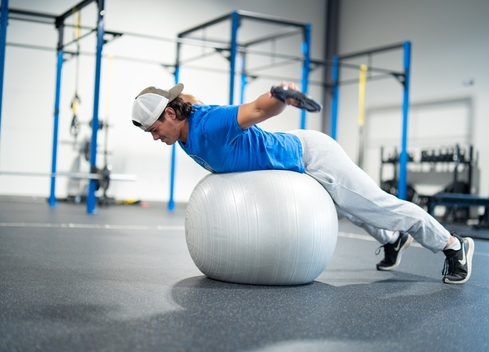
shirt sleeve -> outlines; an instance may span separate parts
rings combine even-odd
[[[206,115],[203,127],[203,132],[208,136],[209,140],[222,145],[228,145],[233,144],[236,138],[248,132],[248,130],[242,130],[238,124],[237,119],[237,115],[239,106],[213,106]]]

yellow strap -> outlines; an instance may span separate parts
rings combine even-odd
[[[74,116],[78,115],[78,99],[76,95],[72,102],[71,106],[73,113]]]
[[[81,11],[76,11],[76,9],[74,7],[72,10],[72,18],[74,29],[75,39],[77,40],[80,38],[81,34]],[[76,17],[75,15],[76,13]],[[75,21],[76,19],[76,23]]]
[[[364,124],[365,108],[365,95],[366,79],[366,75],[368,68],[366,65],[360,65],[359,87],[359,113],[358,122],[359,126],[363,126]]]

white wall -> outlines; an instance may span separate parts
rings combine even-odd
[[[153,142],[150,136],[135,128],[130,121],[130,112],[133,99],[146,86],[170,87],[173,83],[172,71],[163,68],[159,63],[173,64],[175,59],[175,43],[123,36],[104,46],[104,55],[113,54],[113,60],[103,59],[99,117],[104,121],[108,115],[111,127],[108,136],[109,162],[113,167],[113,172],[138,176],[138,182],[112,182],[108,193],[117,199],[168,200],[169,194],[170,159],[171,147]],[[55,51],[41,51],[7,46],[0,152],[0,171],[49,172],[51,167],[56,58]],[[320,59],[323,51],[325,0],[289,1],[187,0],[178,2],[162,0],[106,0],[106,30],[141,33],[175,39],[177,33],[238,9],[261,13],[312,24],[312,57]],[[193,63],[182,67],[180,81],[186,85],[185,91],[195,94],[207,103],[224,104],[228,102],[228,63],[222,56],[216,55]],[[69,171],[75,165],[81,165],[81,171],[88,172],[88,163],[84,160],[77,162],[78,148],[69,132],[72,115],[70,107],[75,88],[76,60],[70,59],[63,66],[58,156],[58,171]],[[55,48],[58,34],[53,26],[10,20],[6,41],[44,46]],[[0,194],[45,197],[49,196],[49,179],[45,177],[25,177],[0,175]],[[94,69],[95,61],[93,56],[81,56],[79,63],[79,89],[81,100],[78,116],[80,121],[87,123],[93,114]],[[196,184],[206,173],[177,147],[177,174],[175,197],[176,202],[185,202]],[[10,0],[9,7],[59,15],[78,2],[63,0]],[[280,118],[264,123],[265,128],[273,130],[288,130],[299,128],[299,111],[291,108]],[[240,30],[240,41],[275,33],[280,29],[244,21]],[[300,55],[300,35],[291,38],[277,41],[275,45],[277,52]],[[263,78],[250,83],[246,96],[249,101],[280,80]],[[300,79],[300,64],[294,64],[262,72],[262,74]],[[56,192],[57,197],[64,197],[81,186],[58,177]],[[230,29],[228,24],[211,28],[201,35],[229,40]],[[92,4],[82,11],[82,24],[93,27],[96,22],[96,5]],[[81,41],[81,51],[94,53],[95,49],[95,34]],[[210,52],[210,49],[186,47],[183,52],[184,57]],[[308,128],[320,129],[320,116],[309,115]],[[251,65],[272,64],[274,59],[250,57]],[[78,138],[78,144],[85,138],[90,136],[90,129],[84,125]],[[222,69],[225,73],[192,69],[191,66],[203,66],[214,69]],[[122,57],[144,59],[154,63],[143,63],[121,60]],[[318,86],[310,86],[310,94],[320,96],[322,92]],[[74,37],[74,31],[69,28],[65,30],[66,43]],[[99,133],[99,152],[104,148],[104,131]],[[322,73],[320,69],[310,78],[321,81]],[[271,51],[273,47],[264,45],[253,49]],[[98,166],[103,167],[103,154],[98,154]],[[75,51],[75,45],[66,49]],[[70,19],[65,23],[77,23]]]
[[[489,55],[489,2],[481,0],[456,1],[452,0],[342,0],[341,7],[339,51],[343,54],[409,40],[412,44],[411,108],[410,147],[453,142],[471,142],[478,154],[481,173],[480,194],[489,194],[489,140],[486,136],[489,129],[489,71],[486,66]],[[103,120],[109,114],[111,127],[108,141],[113,172],[138,175],[138,182],[113,182],[108,193],[118,199],[167,200],[169,193],[170,147],[154,143],[149,136],[134,128],[130,122],[130,111],[133,97],[147,85],[170,86],[173,82],[172,73],[157,64],[123,61],[119,57],[133,57],[155,62],[173,64],[175,57],[174,44],[125,36],[104,46],[104,54],[113,54],[112,75],[109,75],[109,59],[103,59],[100,116]],[[54,51],[38,51],[7,46],[0,152],[0,170],[50,172],[56,59]],[[321,58],[323,53],[325,0],[289,1],[188,0],[179,2],[142,0],[106,0],[106,29],[149,34],[171,38],[181,31],[235,10],[240,9],[312,23],[313,32],[312,58]],[[367,147],[365,170],[377,181],[379,164],[378,147],[398,144],[400,139],[399,121],[401,117],[402,88],[394,79],[368,82],[366,99]],[[228,74],[195,70],[190,66],[203,66],[227,70],[228,64],[221,56],[212,57],[182,67],[181,79],[186,85],[186,91],[194,93],[208,103],[225,104],[228,98]],[[74,92],[75,60],[69,60],[64,65],[62,90],[58,171],[69,171],[77,154],[68,131],[72,116],[69,106]],[[357,113],[358,86],[352,85],[341,87],[338,140],[353,159],[357,160],[358,142]],[[10,20],[7,41],[55,47],[57,36],[54,27]],[[2,175],[0,179],[0,194],[38,196],[44,197],[50,193],[48,178],[16,177]],[[178,149],[175,201],[185,202],[194,186],[205,172]],[[82,101],[78,118],[86,122],[91,120],[93,105],[94,57],[82,56],[80,60],[80,93]],[[10,7],[59,14],[68,9],[66,0],[10,0]],[[299,113],[290,107],[283,116],[264,123],[264,127],[271,130],[289,130],[299,127]],[[402,71],[402,51],[374,57],[373,65]],[[245,25],[240,30],[241,40],[276,32],[261,25]],[[277,81],[263,78],[252,82],[247,92],[248,101],[266,90]],[[297,64],[265,72],[280,77],[299,77],[301,72]],[[277,50],[299,53],[299,37],[276,42]],[[95,5],[91,4],[82,13],[82,24],[93,26],[95,22]],[[95,52],[94,35],[81,42],[81,51]],[[229,28],[221,26],[204,34],[209,37],[229,35]],[[68,181],[58,178],[57,197],[67,196]],[[320,129],[319,115],[309,114],[308,128]],[[323,72],[319,69],[313,73],[311,80],[321,81]],[[321,93],[319,86],[310,86],[310,94],[319,97]],[[357,78],[358,72],[342,72],[343,77]],[[208,52],[207,48],[185,50],[185,55],[191,55],[191,51]],[[394,121],[388,124],[378,123],[390,115]],[[99,133],[99,149],[103,148],[104,134]],[[468,87],[462,83],[467,79],[474,79],[474,84]],[[65,33],[67,40],[74,35],[68,28]],[[89,128],[84,126],[81,135],[89,135]],[[454,126],[464,126],[454,136]],[[103,157],[99,153],[98,164],[103,166]],[[82,162],[83,171],[88,170],[88,163]],[[446,123],[439,126],[439,121],[446,117]],[[263,63],[271,63],[273,59],[265,58]],[[259,50],[272,50],[269,46]]]
[[[479,186],[481,195],[488,195],[489,191],[489,107],[489,72],[487,65],[489,54],[489,2],[484,0],[457,1],[453,0],[342,0],[341,5],[339,52],[343,54],[411,40],[412,46],[411,105],[408,149],[414,149],[472,143],[479,159],[478,163],[481,173]],[[366,141],[366,170],[377,182],[380,162],[379,146],[399,146],[402,93],[401,85],[393,79],[368,82],[366,96],[366,130],[371,139]],[[357,115],[358,103],[358,86],[342,86],[339,115],[339,141],[353,159],[357,161],[358,139]],[[375,57],[371,66],[402,70],[402,51]],[[359,77],[357,72],[351,73],[341,70],[345,77]],[[474,85],[465,85],[464,81],[474,79]]]

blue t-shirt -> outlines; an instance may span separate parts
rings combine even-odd
[[[193,105],[193,111],[188,118],[189,128],[186,144],[178,141],[183,150],[199,164],[209,171],[217,173],[248,171],[271,169],[288,170],[304,173],[304,167],[302,160],[302,145],[300,139],[292,134],[277,132],[267,132],[256,126],[242,130],[237,122],[238,106],[221,106]]]

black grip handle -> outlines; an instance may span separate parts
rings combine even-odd
[[[312,112],[320,112],[322,108],[322,105],[312,98],[301,92],[296,90],[290,89],[286,86],[272,86],[270,91],[272,96],[278,100],[285,103],[288,98],[294,99],[297,103],[294,107]]]

